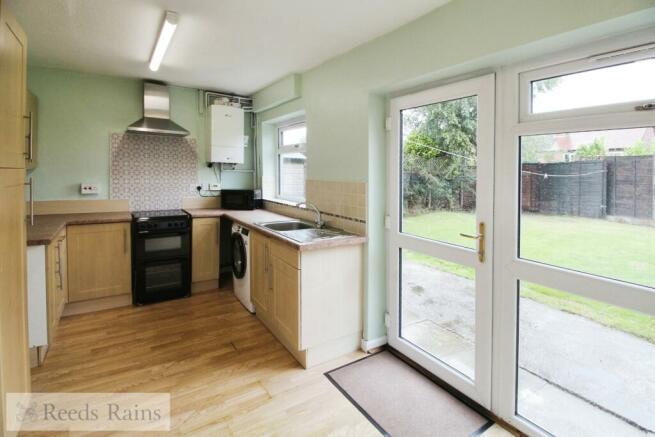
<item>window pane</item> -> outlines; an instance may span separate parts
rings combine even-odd
[[[556,436],[648,436],[655,430],[655,341],[655,317],[530,283],[520,282],[516,412]]]
[[[401,230],[405,233],[475,249],[476,241],[462,237],[460,233],[475,233],[477,137],[477,95],[464,98],[408,109],[402,111],[402,211]]]
[[[401,337],[470,378],[474,380],[475,348],[475,272],[472,268],[403,249],[401,253]]]
[[[551,78],[532,82],[532,113],[539,113],[614,104],[655,98],[655,58],[640,61]]]
[[[282,130],[282,146],[286,146],[298,144],[302,144],[306,143],[306,126],[302,125],[302,126],[295,127]]]
[[[521,183],[520,256],[525,259],[638,284],[655,287],[655,207],[654,177],[655,129],[647,128],[580,132],[521,137]]]
[[[287,153],[279,155],[279,181],[280,197],[287,199],[300,201],[305,199],[305,168],[306,158],[304,154],[300,153]]]

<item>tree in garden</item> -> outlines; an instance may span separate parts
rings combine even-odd
[[[578,147],[575,153],[577,160],[595,160],[603,158],[606,154],[605,138],[595,138],[592,143],[586,145],[582,145]]]
[[[406,209],[413,211],[440,208],[457,209],[463,190],[474,191],[476,155],[477,98],[473,96],[468,98],[458,99],[403,111],[403,127],[406,132],[403,145],[404,200]]]
[[[643,140],[638,140],[635,144],[625,149],[624,154],[626,156],[644,156],[651,155],[655,154],[655,141],[654,139],[650,145],[646,144]]]

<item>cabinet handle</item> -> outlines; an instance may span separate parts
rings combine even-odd
[[[59,278],[59,282],[58,289],[63,291],[63,279],[62,274],[61,253],[61,243],[64,239],[60,239],[57,244],[56,249],[57,247],[57,271]]]
[[[27,152],[24,152],[25,156],[28,161],[32,161],[33,159],[33,112],[30,111],[29,116],[23,116],[24,118],[28,118],[29,120],[29,134],[25,137],[28,141],[28,148]]]
[[[269,270],[268,263],[268,245],[265,245],[265,260],[264,258],[265,270],[264,268],[265,273],[268,273],[268,268]]]
[[[123,240],[124,250],[124,254],[127,254],[127,231],[124,227],[123,230]]]
[[[30,214],[30,220],[29,220],[31,225],[34,225],[34,190],[33,179],[30,177],[26,183],[23,185],[29,186],[29,192]]]

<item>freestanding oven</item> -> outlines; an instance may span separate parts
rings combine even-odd
[[[139,305],[190,296],[191,292],[191,220],[189,215],[181,210],[168,210],[164,211],[141,211],[133,213],[132,232],[133,252],[132,256],[133,282],[133,304]]]

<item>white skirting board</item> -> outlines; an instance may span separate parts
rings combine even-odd
[[[382,346],[386,344],[387,344],[387,338],[386,336],[382,336],[371,340],[361,339],[360,348],[365,352],[367,352],[371,350]]]

